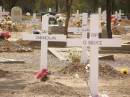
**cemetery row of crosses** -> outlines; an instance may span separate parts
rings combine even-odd
[[[66,15],[58,13],[54,15],[51,15],[51,9],[50,7],[48,13],[43,15],[39,16],[35,13],[31,15],[28,11],[25,16],[22,13],[22,9],[19,7],[13,7],[10,12],[5,11],[1,6],[0,8],[0,50],[1,54],[0,59],[0,97],[5,97],[9,96],[14,97],[74,97],[130,97],[130,91],[129,91],[130,84],[127,82],[130,81],[129,74],[130,61],[129,60],[130,55],[128,54],[130,49],[129,39],[130,21],[126,18],[122,18],[122,14],[121,10],[117,11],[111,16],[112,24],[112,28],[113,38],[107,38],[106,25],[106,11],[102,11],[99,7],[98,12],[88,15],[88,13],[79,13],[79,11],[71,15],[69,22],[68,31],[69,39],[65,34],[65,23]]]

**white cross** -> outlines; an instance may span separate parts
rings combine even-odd
[[[48,65],[47,59],[47,55],[48,55],[47,51],[48,47],[48,41],[58,41],[63,42],[61,41],[66,41],[66,39],[65,35],[48,35],[48,29],[49,23],[48,25],[49,16],[48,15],[44,15],[43,17],[42,15],[42,21],[43,19],[42,24],[42,31],[47,33],[37,34],[33,35],[35,34],[27,34],[23,35],[23,40],[37,41],[41,41],[41,59],[40,68],[43,69],[47,69],[47,63]]]
[[[9,15],[9,12],[2,11],[2,6],[0,6],[0,19],[2,19],[2,16],[7,15]]]
[[[78,43],[82,41],[78,39],[67,39],[67,45],[69,46],[82,46],[81,59],[81,63],[86,64],[88,61],[86,57],[88,56],[88,53],[87,46],[83,45],[78,45],[82,43]],[[86,38],[87,37],[88,29],[88,13],[83,13],[82,16],[82,27],[80,28],[80,32],[82,32],[82,38]],[[75,28],[70,31],[73,32],[73,31],[78,32],[79,30],[76,26]],[[71,43],[71,41],[72,41],[72,42]],[[70,44],[69,45],[69,43],[70,43]],[[77,45],[75,45],[75,44],[76,44]]]
[[[90,84],[90,88],[92,96],[93,97],[97,97],[98,94],[99,96],[98,89],[98,66],[99,62],[98,61],[99,51],[99,47],[120,47],[121,45],[121,40],[119,39],[99,39],[99,35],[100,29],[99,27],[100,21],[99,15],[95,14],[92,14],[90,18],[90,39],[85,38],[83,39],[70,39],[67,41],[67,45],[70,46],[89,46],[90,48],[90,82],[89,86]]]

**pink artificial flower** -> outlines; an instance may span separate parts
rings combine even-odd
[[[43,79],[41,78],[47,77],[48,73],[48,70],[47,69],[43,69],[41,70],[36,74],[36,78],[39,79]]]

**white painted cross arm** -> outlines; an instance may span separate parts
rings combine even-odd
[[[55,35],[41,34],[24,34],[23,36],[23,40],[37,41],[46,41],[44,40],[49,41],[62,41],[60,42],[65,41],[66,41],[66,39],[65,35]]]
[[[121,39],[116,38],[114,39],[89,39],[85,38],[87,39],[81,39],[77,38],[75,39],[67,39],[67,46],[78,46],[76,47],[83,46],[96,46],[96,45],[100,47],[113,47],[111,46],[116,47],[120,47],[121,45]]]
[[[9,12],[0,12],[0,15],[9,15]]]

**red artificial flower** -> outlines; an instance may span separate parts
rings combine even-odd
[[[39,79],[41,79],[47,77],[48,73],[48,70],[47,69],[43,69],[41,70],[36,74],[36,78]]]
[[[7,39],[11,37],[11,33],[7,31],[8,32],[2,32],[0,33],[0,37],[4,39]]]

